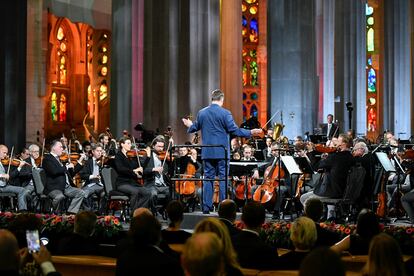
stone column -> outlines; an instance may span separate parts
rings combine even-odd
[[[3,12],[0,21],[1,26],[0,31],[0,37],[2,37],[2,43],[0,43],[0,139],[0,143],[10,146],[15,146],[15,152],[25,146],[26,134],[26,44],[27,22],[26,18],[27,14],[27,1],[0,1],[0,7]]]
[[[305,1],[293,0],[269,0],[268,27],[271,32],[268,33],[268,37],[269,86],[271,105],[271,113],[273,114],[278,111],[283,112],[284,134],[291,138],[297,135],[302,135],[307,131],[312,132],[313,128],[317,125],[317,114],[318,98],[315,57],[316,50],[315,33],[314,0]],[[272,122],[281,122],[280,114]]]
[[[335,119],[339,121],[340,127],[340,132],[348,131],[349,125],[348,113],[345,104],[352,101],[354,107],[352,123],[352,128],[356,129],[356,133],[366,134],[366,78],[365,74],[366,54],[366,43],[365,32],[366,28],[365,9],[365,2],[360,0],[351,0],[347,1],[337,0],[335,6],[335,96],[338,101],[335,102]]]
[[[410,36],[411,30],[411,18],[409,12],[409,0],[384,0],[385,7],[384,12],[384,50],[384,91],[383,95],[384,117],[384,129],[392,130],[397,138],[406,139],[411,136],[411,97],[411,66],[410,62],[411,52]]]
[[[224,107],[230,109],[237,124],[241,124],[243,115],[242,112],[242,55],[241,20],[242,11],[241,10],[241,0],[228,0],[224,1],[221,1],[221,15],[220,19],[221,23],[220,38],[220,88],[225,92],[225,100]]]

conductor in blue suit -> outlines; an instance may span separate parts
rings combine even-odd
[[[221,90],[217,89],[211,92],[211,104],[199,111],[197,116],[196,121],[192,122],[191,120],[183,118],[182,120],[185,126],[188,127],[188,133],[193,133],[201,130],[202,139],[203,145],[223,145],[227,150],[227,158],[229,161],[230,153],[230,134],[237,136],[249,138],[252,135],[256,135],[261,133],[262,129],[256,129],[248,130],[239,128],[234,121],[230,111],[223,108],[224,94]],[[221,147],[206,147],[202,149],[202,158],[204,162],[204,176],[208,179],[213,179],[217,176],[221,179],[225,178],[227,166],[225,160],[225,150]],[[213,181],[205,181],[203,187],[203,213],[208,214],[213,208],[212,200],[213,194]],[[220,202],[225,199],[226,194],[224,181],[220,181],[220,189],[219,198]]]

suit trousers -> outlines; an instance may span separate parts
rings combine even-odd
[[[141,186],[138,186],[138,184],[133,185],[129,184],[124,184],[117,187],[117,190],[126,194],[130,196],[131,211],[131,215],[133,213],[135,209],[142,207],[143,207],[151,209],[153,205],[152,201],[152,197],[151,190]]]
[[[16,186],[8,185],[4,187],[0,187],[0,193],[15,193],[17,194],[18,202],[18,209],[21,210],[27,210],[27,202],[30,197],[30,193],[22,187]]]
[[[71,186],[66,186],[64,191],[58,190],[54,190],[49,193],[48,196],[52,198],[52,204],[55,210],[57,210],[59,206],[60,207],[62,201],[64,200],[65,196],[72,199],[67,211],[71,213],[78,213],[83,201],[86,197],[86,195],[84,191],[78,188],[75,188]]]
[[[205,178],[210,179],[214,179],[217,175],[221,179],[225,179],[226,168],[228,172],[228,167],[226,167],[226,163],[224,159],[204,159],[204,174]],[[210,211],[213,209],[212,202],[213,198],[214,186],[214,181],[204,181],[203,184],[203,208],[202,206],[203,211]],[[220,202],[225,199],[226,191],[226,181],[220,181],[219,190],[219,200]]]

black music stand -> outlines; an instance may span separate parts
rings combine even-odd
[[[388,158],[388,154],[384,152],[375,152],[375,154],[382,168],[381,178],[385,178],[385,181],[387,181],[389,174],[393,172],[396,172],[396,170],[390,159]],[[380,192],[381,188],[380,186],[383,181],[378,181],[380,182],[377,182],[374,190],[373,197],[378,194]],[[374,197],[371,201],[374,202]],[[385,182],[384,185],[386,185]],[[383,188],[386,189],[386,187]]]
[[[324,143],[328,140],[326,135],[309,135],[309,138],[311,142],[315,144]]]
[[[245,182],[244,199],[246,204],[248,200],[248,194],[247,196],[248,190],[247,186],[248,180],[248,176],[250,176],[253,170],[254,169],[260,167],[256,164],[248,164],[248,162],[238,161],[234,162],[230,162],[230,170],[229,175],[230,177],[237,176],[237,177],[246,176],[245,178]],[[235,193],[233,193],[233,201],[234,199]]]
[[[292,215],[294,211],[297,212],[295,204],[295,197],[292,195],[294,194],[293,189],[292,177],[295,175],[299,176],[303,174],[302,170],[299,167],[295,160],[292,156],[284,155],[286,156],[281,156],[281,161],[288,172],[290,176],[291,189],[290,193],[290,197],[284,199],[286,200],[284,210],[282,216],[283,220],[286,213],[287,206],[290,204],[291,208],[290,213]]]
[[[312,175],[317,173],[314,169],[311,163],[304,157],[294,157],[295,161],[304,174],[308,174]],[[307,184],[307,179],[305,176],[303,184],[305,187]],[[308,186],[312,188],[311,184],[310,186],[309,184]],[[296,183],[296,188],[297,186],[297,181]],[[299,181],[299,178],[298,179]]]

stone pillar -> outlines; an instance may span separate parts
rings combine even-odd
[[[132,49],[132,11],[132,0],[119,0],[112,3],[112,42],[111,73],[111,80],[110,99],[111,103],[110,114],[110,121],[112,133],[116,136],[120,135],[123,129],[131,131],[133,122],[131,121],[132,107]]]
[[[173,129],[176,143],[184,142],[190,138],[186,133],[186,129],[181,122],[181,118],[191,113],[195,117],[199,109],[208,104],[209,98],[209,91],[218,87],[219,64],[218,53],[219,48],[217,35],[219,31],[219,0],[205,0],[160,0],[150,1],[146,0],[145,5],[144,53],[144,124],[149,129],[159,129],[162,133],[169,125]]]
[[[224,108],[230,109],[237,124],[241,124],[243,116],[242,111],[242,53],[241,22],[241,17],[242,13],[241,8],[241,0],[227,0],[225,1],[221,1],[221,15],[220,19],[221,23],[220,38],[220,87],[225,94]]]
[[[409,12],[409,0],[384,0],[385,7],[384,12],[384,50],[384,91],[383,95],[384,117],[384,129],[392,130],[397,138],[406,139],[411,136],[411,97],[412,99],[411,90],[411,50],[410,46],[411,20]]]
[[[352,127],[357,133],[366,134],[366,78],[365,74],[366,54],[366,43],[365,32],[366,28],[365,9],[365,2],[360,0],[351,0],[347,1],[337,0],[335,6],[335,96],[338,101],[335,102],[335,119],[339,121],[340,127],[340,132],[348,130],[349,126],[348,112],[345,106],[346,102],[352,102],[354,107],[353,114]]]
[[[293,0],[269,0],[268,5],[268,28],[272,31],[268,33],[269,90],[271,95],[271,113],[273,114],[278,111],[283,112],[284,134],[291,138],[297,135],[301,135],[307,131],[312,132],[313,128],[317,125],[317,115],[318,97],[315,58],[315,33],[314,0],[305,1]],[[281,122],[280,114],[272,122]]]
[[[0,43],[0,139],[0,143],[10,146],[15,146],[15,151],[19,150],[25,145],[26,135],[26,37],[27,27],[26,23],[27,9],[27,1],[1,1],[0,6],[3,13],[0,20],[1,27],[0,30],[0,37],[2,37],[2,43]]]

